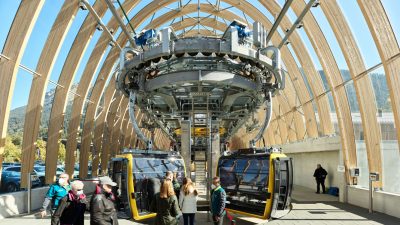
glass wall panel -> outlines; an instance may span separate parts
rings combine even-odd
[[[378,113],[377,118],[381,129],[382,137],[381,145],[383,165],[383,190],[389,192],[400,193],[400,162],[399,147],[397,137],[397,130],[395,126],[393,113],[389,94],[389,90],[387,85],[385,76],[385,72],[382,66],[368,74],[374,89],[378,109]]]

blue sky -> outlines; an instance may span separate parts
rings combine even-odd
[[[30,38],[21,63],[26,66],[34,70],[35,69],[43,47],[53,23],[63,3],[61,0],[47,0],[44,5],[38,19]],[[351,27],[360,47],[367,67],[371,67],[381,62],[373,41],[366,24],[358,7],[356,0],[338,0],[339,3]],[[75,18],[64,42],[50,77],[51,80],[57,82],[67,55],[77,33],[88,12],[80,10]],[[0,48],[3,48],[7,35],[20,2],[17,0],[0,0],[0,15],[2,15],[0,22]],[[29,73],[19,68],[11,109],[13,109],[27,104],[31,84],[33,76]],[[341,69],[348,69],[335,37],[321,9],[313,7],[312,11],[331,46],[332,51],[338,64]],[[381,0],[384,6],[394,29],[398,40],[400,40],[400,15],[398,11],[400,8],[400,1],[396,0]],[[91,52],[102,32],[96,31],[91,40],[74,79],[74,83],[78,82],[88,60]],[[299,32],[312,57],[317,68],[321,68],[317,57],[311,46],[303,29],[302,28]],[[139,10],[151,1],[146,0],[140,2],[136,8],[129,13],[130,18],[134,16]],[[272,19],[272,15],[267,12],[258,1],[250,1],[270,19]],[[108,10],[103,19],[105,25],[111,17],[111,14]],[[168,11],[168,8],[164,8],[155,14],[155,18]],[[289,10],[288,15],[293,22],[296,18],[292,10]],[[234,9],[230,9],[239,15],[243,16],[242,12]],[[55,85],[49,83],[47,90],[55,88]],[[177,8],[177,3],[170,4],[170,8]],[[221,2],[221,7],[224,8],[229,5]],[[102,62],[110,49],[108,47],[102,60]],[[149,20],[137,29],[140,31]],[[250,16],[246,15],[249,22],[253,21]],[[285,0],[277,0],[282,5]],[[197,16],[197,12],[190,15]],[[88,1],[94,4],[94,0]],[[183,0],[185,4],[189,0]],[[206,14],[201,14],[201,16],[206,16]],[[215,2],[215,0],[211,0],[210,2]],[[120,32],[118,30],[116,37]]]

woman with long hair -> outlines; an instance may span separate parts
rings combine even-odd
[[[180,190],[179,204],[183,214],[184,221],[184,225],[194,225],[195,214],[197,210],[197,197],[198,193],[194,186],[194,185],[190,178],[184,178],[183,185],[181,191]]]
[[[177,216],[182,215],[178,205],[178,201],[173,188],[172,181],[166,178],[162,184],[160,189],[160,193],[156,195],[155,199],[152,201],[150,209],[152,212],[156,212],[157,214],[155,221],[155,225],[178,225]]]

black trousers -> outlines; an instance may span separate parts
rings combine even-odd
[[[195,213],[183,213],[184,223],[184,225],[194,225]]]
[[[317,183],[317,193],[320,193],[320,185],[321,185],[323,193],[325,193],[325,179],[316,179]]]

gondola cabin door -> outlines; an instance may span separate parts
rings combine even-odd
[[[128,192],[128,183],[129,185],[128,178],[128,171],[129,163],[128,159],[124,158],[117,158],[112,160],[109,171],[109,174],[113,181],[114,181],[118,184],[114,193],[117,197],[118,195],[117,202],[117,206],[119,211],[123,211],[128,217],[132,217],[132,214],[130,208],[130,204]]]

